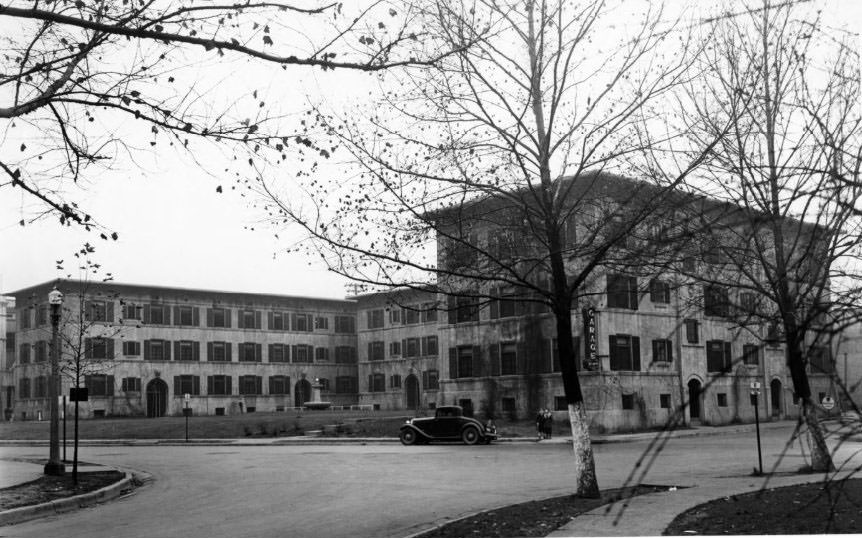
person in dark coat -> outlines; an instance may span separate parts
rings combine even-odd
[[[540,441],[544,436],[545,426],[544,421],[545,419],[544,410],[540,409],[536,416],[536,425],[537,437]]]
[[[549,409],[546,408],[544,412],[544,432],[546,440],[552,438],[553,416]]]

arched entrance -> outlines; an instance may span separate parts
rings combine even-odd
[[[411,374],[404,380],[404,388],[406,404],[406,408],[409,409],[414,410],[418,408],[420,403],[420,392],[419,381],[415,375]]]
[[[701,385],[700,381],[696,379],[693,379],[688,382],[689,414],[692,421],[699,421],[701,418]]]
[[[295,407],[303,407],[305,403],[311,399],[311,393],[312,391],[310,382],[305,379],[300,379],[295,385],[294,389],[295,399]]]
[[[146,395],[147,417],[152,418],[162,417],[166,414],[168,387],[166,383],[161,378],[155,378],[148,383],[146,387]]]
[[[774,379],[770,384],[771,410],[772,416],[776,418],[780,417],[782,413],[782,402],[781,400],[782,384],[779,379]]]

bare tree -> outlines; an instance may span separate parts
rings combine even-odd
[[[696,158],[669,173],[652,151],[660,145],[645,127],[655,120],[652,102],[686,79],[691,53],[684,38],[665,48],[664,40],[674,23],[662,24],[663,12],[654,3],[637,5],[645,12],[625,12],[632,4],[614,6],[612,2],[497,1],[483,0],[475,2],[425,2],[424,27],[458,53],[421,72],[388,74],[382,100],[375,104],[369,121],[320,111],[317,126],[328,134],[314,139],[318,145],[346,148],[356,174],[338,182],[307,181],[305,200],[287,197],[276,181],[260,180],[274,222],[298,224],[307,231],[309,252],[323,256],[331,270],[371,287],[404,286],[446,294],[452,322],[478,320],[479,308],[489,307],[491,315],[511,306],[521,315],[550,312],[572,432],[577,495],[596,496],[599,492],[578,369],[595,365],[577,365],[571,311],[588,305],[607,264],[632,254],[625,242],[632,231],[646,222],[667,194],[698,163]],[[612,174],[637,156],[652,173],[634,182]],[[524,353],[527,372],[538,372],[539,352]],[[484,376],[483,363],[477,360],[471,368],[473,375]],[[676,137],[675,133],[664,132],[661,143]],[[618,42],[608,43],[608,35],[619,36]]]
[[[859,58],[846,43],[823,28],[816,12],[804,11],[794,4],[757,0],[742,16],[720,19],[709,34],[711,45],[699,59],[703,77],[689,87],[687,105],[679,107],[696,153],[713,140],[717,131],[731,126],[719,144],[712,147],[691,189],[728,202],[729,210],[692,216],[699,230],[700,244],[715,255],[713,270],[689,274],[718,290],[718,302],[727,303],[720,314],[736,320],[769,342],[783,342],[795,394],[810,435],[813,470],[826,471],[833,466],[818,418],[808,373],[832,373],[828,355],[832,336],[855,320],[860,289],[858,268],[860,221],[857,209],[862,185],[859,181],[860,151]],[[743,291],[736,297],[727,295],[720,287],[730,285]]]
[[[0,72],[0,125],[5,132],[0,164],[3,178],[0,188],[19,187],[40,201],[41,214],[58,214],[61,223],[104,229],[75,201],[71,188],[89,186],[102,170],[111,169],[119,158],[136,159],[142,151],[168,151],[170,145],[193,157],[207,146],[189,147],[195,142],[213,142],[245,160],[268,149],[279,156],[287,145],[295,143],[294,128],[280,124],[278,101],[266,103],[263,90],[271,83],[261,78],[259,66],[275,68],[319,67],[324,70],[345,69],[371,72],[394,66],[425,65],[436,60],[430,46],[418,45],[424,34],[414,28],[410,3],[373,0],[345,8],[342,3],[322,1],[285,2],[199,3],[188,0],[130,2],[107,0],[14,0],[0,5],[0,22],[4,27]],[[251,86],[245,94],[234,95],[240,79]]]

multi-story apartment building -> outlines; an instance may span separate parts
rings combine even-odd
[[[360,312],[358,319],[359,377],[362,389],[358,397],[361,404],[371,405],[379,409],[407,409],[432,408],[436,406],[440,375],[440,349],[438,331],[439,309],[435,293],[404,289],[381,293],[364,295],[356,297]]]
[[[311,384],[317,379],[322,386],[322,399],[336,405],[352,405],[358,398],[355,303],[326,299],[60,280],[14,292],[18,323],[15,335],[16,355],[10,369],[15,380],[14,415],[20,419],[35,418],[47,412],[47,386],[52,333],[47,295],[54,285],[65,295],[59,329],[61,333],[63,394],[76,385],[88,388],[88,401],[82,405],[82,416],[133,415],[154,417],[181,414],[186,393],[195,414],[228,414],[242,412],[273,411],[302,406],[311,396]]]

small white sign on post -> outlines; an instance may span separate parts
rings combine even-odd
[[[190,402],[190,396],[192,396],[188,393],[185,393],[184,396],[184,401],[185,407],[188,407]]]
[[[829,396],[826,396],[822,399],[821,404],[824,409],[829,410],[833,409],[835,405],[835,402],[833,398]]]
[[[753,390],[759,390],[761,387],[761,383],[757,381],[752,381],[750,385],[750,388]]]

